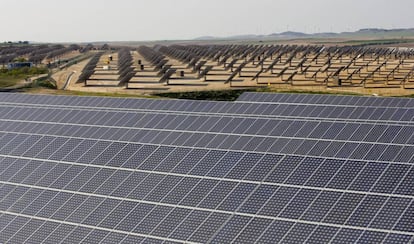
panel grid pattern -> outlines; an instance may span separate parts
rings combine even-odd
[[[268,111],[277,111],[279,117],[268,116],[259,108],[247,103],[222,103],[187,101],[168,101],[87,97],[66,97],[0,93],[0,242],[9,243],[91,243],[183,243],[329,243],[409,243],[414,240],[414,225],[412,215],[414,208],[413,125],[410,120],[390,119],[383,114],[410,113],[409,100],[384,101],[379,98],[364,98],[365,105],[358,107],[356,102],[347,102],[345,97],[324,98],[316,95],[276,95],[275,102],[262,99]],[[374,110],[364,123],[333,119],[333,113],[346,113],[347,109],[371,108],[375,104],[381,104],[374,109],[382,109],[376,116]],[[313,120],[311,114],[320,107],[299,104],[320,104],[319,101],[346,104],[328,113],[319,111]],[[116,111],[109,109],[128,104],[128,108]],[[304,115],[302,119],[295,118],[295,110]]]

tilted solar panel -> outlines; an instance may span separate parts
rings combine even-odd
[[[77,108],[90,110],[99,109],[111,110],[140,111],[156,112],[156,111],[172,113],[228,115],[237,116],[272,117],[291,117],[297,119],[303,118],[352,121],[365,122],[365,121],[382,122],[394,121],[395,122],[408,123],[414,120],[414,109],[410,105],[411,99],[394,98],[398,100],[408,101],[408,105],[400,107],[346,105],[324,104],[277,103],[262,103],[240,102],[236,103],[222,102],[200,101],[163,100],[145,99],[108,99],[97,97],[68,97],[25,95],[15,100],[10,94],[0,98],[0,105],[22,106],[58,107],[69,109]],[[353,97],[348,97],[352,100]],[[49,104],[56,104],[52,106]]]
[[[274,93],[265,93],[245,92],[236,100],[239,102],[247,102],[270,103],[277,103],[310,104],[341,105],[353,105],[363,107],[404,107],[408,108],[414,106],[414,100],[407,98],[388,98],[369,96],[362,96],[336,95],[323,96],[312,94],[298,94],[282,93],[278,94]]]
[[[365,122],[351,119],[338,120],[326,113],[311,115],[317,107],[311,105],[301,108],[302,117],[287,115],[279,111],[281,104],[266,104],[271,113],[262,113],[257,109],[246,109],[251,104],[238,103],[135,99],[27,95],[23,94],[0,94],[0,243],[80,243],[159,243],[255,243],[411,243],[414,239],[414,175],[413,160],[414,150],[413,125],[408,115],[402,119],[393,114],[409,114],[410,108],[382,108],[381,116],[370,114]],[[335,112],[346,113],[348,106],[337,106]]]

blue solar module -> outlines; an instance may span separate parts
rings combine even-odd
[[[314,104],[337,105],[356,105],[362,107],[383,107],[387,108],[394,107],[414,107],[414,100],[407,98],[389,98],[362,96],[359,97],[346,95],[329,95],[323,96],[312,94],[307,94],[271,93],[245,92],[237,99],[237,102],[267,103],[277,103],[300,104],[307,104],[311,105]]]
[[[326,98],[320,95],[309,95],[288,96],[290,105],[277,99],[267,104],[138,99],[0,94],[0,243],[7,243],[82,243],[276,243],[409,243],[414,241],[414,192],[412,186],[414,182],[414,126],[410,118],[410,102],[385,102],[378,98],[374,102],[346,96],[354,102],[346,103],[345,97]],[[321,101],[330,103],[335,109],[329,111],[320,106]],[[271,107],[266,113],[260,106]],[[345,113],[341,120],[335,113]],[[359,107],[356,101],[366,101]]]
[[[81,120],[85,123],[94,124],[101,124],[112,120],[107,118],[113,118],[117,121],[128,122],[115,115],[119,110],[149,112],[154,116],[160,116],[152,112],[195,114],[229,115],[243,117],[248,115],[258,117],[292,117],[295,119],[306,118],[324,120],[331,119],[349,121],[397,122],[406,124],[410,122],[414,119],[414,110],[410,103],[405,106],[383,106],[381,102],[378,106],[372,102],[370,106],[360,106],[358,103],[354,104],[331,104],[317,103],[313,104],[293,103],[258,103],[240,102],[236,103],[220,102],[198,101],[187,101],[163,100],[155,101],[147,99],[127,99],[131,107],[123,107],[124,103],[118,102],[119,99],[114,99],[96,98],[93,100],[85,100],[81,97],[73,97],[77,102],[70,102],[66,104],[59,104],[58,97],[50,96],[28,95],[20,95],[31,100],[29,102],[25,99],[19,99],[13,100],[14,95],[7,94],[0,99],[0,111],[5,114],[12,111],[19,114],[28,116],[32,114],[31,118],[35,118],[41,120],[44,118],[64,119],[71,122]],[[57,107],[69,110],[74,109],[89,110],[82,114],[80,111],[70,111],[63,118],[50,110]],[[153,118],[147,118],[140,122],[147,124],[157,122],[161,122]],[[42,108],[37,112],[23,106]],[[107,112],[114,112],[103,115],[97,109],[105,110]],[[388,99],[388,98],[366,98],[369,99],[377,99],[380,101]],[[190,120],[183,125],[188,126],[186,123],[195,122]],[[82,102],[93,102],[92,104],[82,103]],[[99,118],[93,118],[100,114]],[[402,98],[389,98],[391,99],[400,99]],[[350,99],[354,97],[349,96]],[[403,99],[410,101],[410,99]]]

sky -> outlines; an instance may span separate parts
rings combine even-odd
[[[191,39],[203,36],[211,36],[222,37],[249,34],[268,34],[288,31],[297,31],[309,33],[354,31],[363,28],[414,28],[414,0],[408,0],[0,0],[1,13],[0,18],[1,27],[0,36],[0,42],[24,40],[44,42],[132,41],[163,40],[180,40]]]

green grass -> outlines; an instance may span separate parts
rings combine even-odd
[[[263,88],[259,88],[261,89],[252,89],[224,90],[202,91],[188,92],[168,93],[164,93],[156,94],[156,96],[170,98],[178,99],[201,100],[224,101],[235,101],[242,93],[250,91],[250,92],[259,91],[264,91]]]
[[[52,89],[45,87],[36,87],[32,88],[26,88],[22,89],[23,92],[30,93],[45,94],[56,95],[60,95],[81,96],[94,96],[105,97],[136,98],[158,98],[156,99],[162,98],[154,95],[127,94],[121,93],[117,93],[85,92],[81,91],[61,90]]]
[[[344,44],[359,45],[364,45],[362,46],[369,45],[389,45],[396,44],[413,43],[414,41],[414,39],[378,39],[376,40],[351,40],[343,42]]]
[[[87,96],[111,97],[140,98],[167,99],[171,98],[178,99],[203,100],[228,101],[233,101],[237,99],[243,92],[250,91],[266,91],[263,89],[235,90],[212,91],[192,92],[170,93],[165,93],[150,95],[137,94],[115,93],[86,92],[82,91],[61,90],[51,89],[47,87],[43,86],[44,87],[34,87],[26,88],[22,89],[23,92],[30,93],[57,95]]]
[[[316,91],[298,90],[276,90],[272,91],[269,92],[273,93],[283,93],[302,94],[306,94],[325,95],[339,95],[356,96],[363,96],[364,94],[348,92],[344,92],[334,91],[331,92],[327,91]]]
[[[0,69],[0,88],[4,88],[13,86],[15,85],[19,82],[31,77],[42,74],[46,74],[49,70],[47,68],[39,67],[35,67],[31,68],[25,67],[26,68],[16,69],[10,70],[3,68]]]
[[[22,91],[29,93],[47,94],[54,95],[88,96],[111,97],[130,98],[165,99],[178,99],[199,100],[222,101],[235,101],[239,96],[245,92],[259,92],[282,93],[312,94],[340,95],[351,95],[362,96],[362,94],[345,92],[340,93],[338,92],[334,92],[291,90],[271,90],[267,88],[247,89],[230,90],[212,91],[183,92],[171,93],[163,93],[151,95],[134,94],[116,93],[85,92],[81,91],[58,90],[54,89],[49,89],[43,86],[44,87],[35,87],[22,89]]]
[[[414,98],[414,95],[403,95],[399,96],[393,96],[391,97],[402,98]]]
[[[4,76],[0,75],[0,88],[4,88],[13,86],[17,84],[19,82],[23,80],[28,77],[26,75],[10,76]]]

